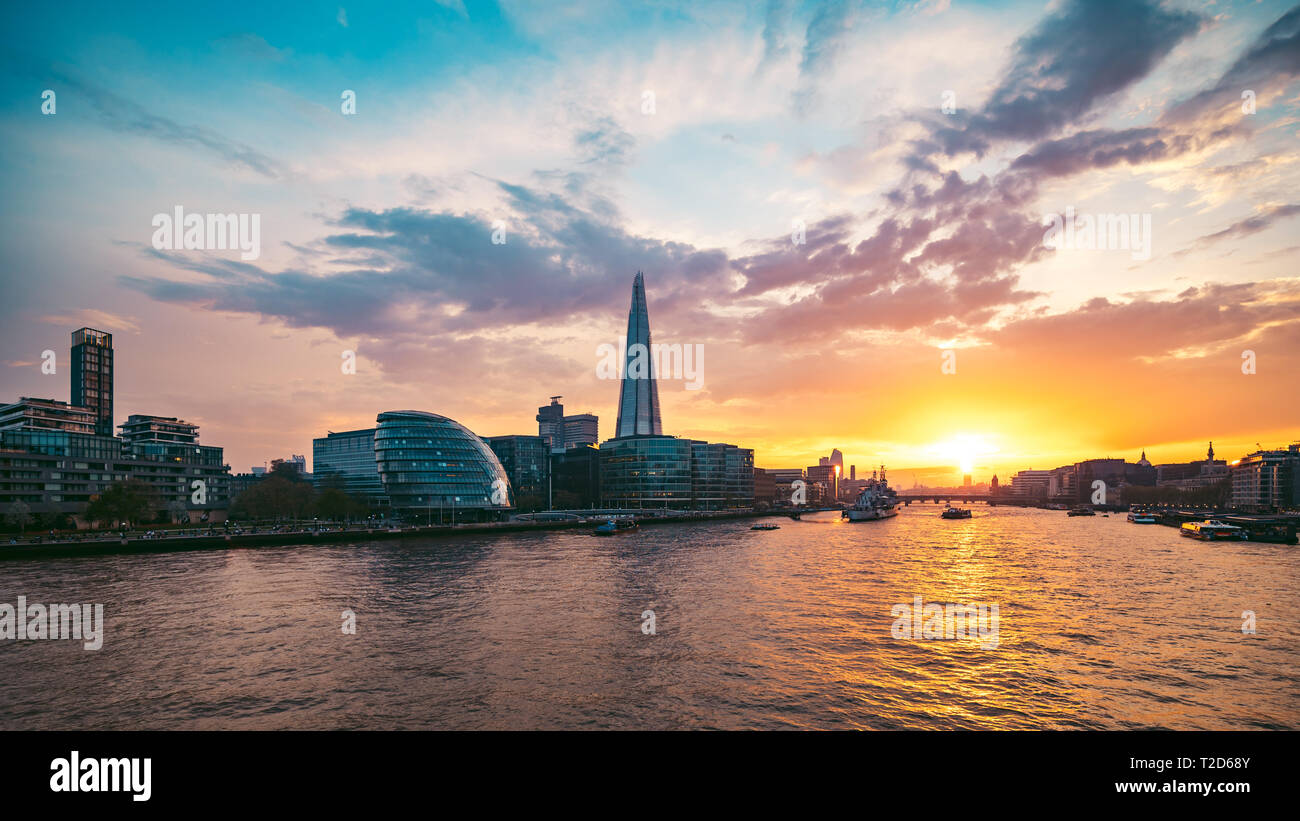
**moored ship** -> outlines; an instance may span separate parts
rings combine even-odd
[[[842,512],[842,516],[851,522],[872,521],[897,516],[899,501],[894,490],[888,486],[883,464],[879,471],[873,471],[872,478],[868,480],[853,505]]]
[[[1181,525],[1180,531],[1181,535],[1207,541],[1220,540],[1241,540],[1246,539],[1246,531],[1242,528],[1216,520],[1207,519],[1199,522],[1187,522]]]

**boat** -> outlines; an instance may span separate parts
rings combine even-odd
[[[1073,508],[1067,511],[1067,516],[1094,516],[1095,512],[1091,507],[1083,506]]]
[[[1185,522],[1180,529],[1181,535],[1206,541],[1223,540],[1244,540],[1248,536],[1243,528],[1216,520],[1207,519],[1199,522]]]
[[[941,517],[945,519],[968,519],[972,517],[972,510],[961,508],[954,508],[950,506],[942,510]]]
[[[636,530],[640,527],[635,520],[626,519],[622,520],[615,520],[611,519],[598,526],[593,531],[594,535],[607,536]]]
[[[872,478],[867,480],[853,505],[842,511],[842,517],[851,522],[872,521],[897,516],[899,501],[895,491],[888,486],[884,464],[879,471],[873,471]]]
[[[765,524],[757,524],[752,526],[751,530],[767,531],[779,529],[780,525],[769,523]]]
[[[1158,523],[1158,519],[1154,514],[1147,512],[1135,511],[1130,513],[1126,516],[1128,521],[1137,524],[1154,524]]]

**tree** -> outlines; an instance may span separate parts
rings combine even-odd
[[[94,522],[109,521],[112,525],[122,521],[132,525],[144,518],[153,507],[154,497],[152,488],[146,483],[135,478],[113,484],[91,500],[87,508],[86,517]]]
[[[299,479],[291,479],[280,470],[280,465],[274,473],[242,492],[231,505],[231,516],[238,519],[279,519],[284,518],[301,519],[310,516],[316,504],[316,494],[311,485]],[[297,473],[288,467],[289,472],[296,477]]]
[[[337,487],[328,487],[321,491],[317,499],[316,506],[318,514],[322,519],[334,520],[347,519],[352,506],[350,499],[346,493]]]
[[[174,498],[168,505],[168,514],[172,522],[177,523],[189,523],[189,514],[188,509],[184,502]]]
[[[20,527],[20,535],[24,535],[26,525],[31,521],[30,510],[29,506],[21,500],[17,500],[10,505],[9,512],[10,519]]]

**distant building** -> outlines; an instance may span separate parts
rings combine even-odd
[[[306,462],[305,455],[297,455],[295,454],[286,459],[280,458],[271,460],[271,469],[273,472],[278,465],[287,465],[299,476],[305,478],[309,478],[306,468]]]
[[[1156,485],[1162,487],[1174,487],[1182,490],[1199,489],[1224,481],[1229,475],[1229,469],[1225,460],[1215,460],[1212,442],[1209,442],[1206,459],[1185,463],[1162,464],[1154,466]]]
[[[89,328],[82,328],[72,333],[71,390],[71,405],[86,408],[95,415],[95,433],[104,436],[112,436],[114,432],[114,354],[111,334]]]
[[[83,434],[95,434],[97,417],[93,411],[56,400],[23,397],[17,402],[0,406],[0,430],[11,429],[61,431]]]
[[[1053,471],[1047,470],[1022,470],[1013,475],[1011,481],[1011,495],[1018,497],[1044,501],[1048,498],[1052,482]]]
[[[599,442],[599,421],[596,415],[588,413],[581,414],[567,415],[563,417],[563,445],[566,450],[575,447],[594,445]]]
[[[564,407],[559,401],[563,396],[557,395],[550,397],[550,404],[539,407],[536,418],[539,434],[553,451],[564,450]]]
[[[755,501],[754,482],[753,451],[728,444],[691,440],[691,478],[692,508],[696,510],[716,510],[752,507]]]
[[[513,507],[508,478],[498,458],[483,440],[458,422],[437,414],[418,411],[391,411],[378,414],[374,437],[378,473],[393,510],[414,521],[452,520],[491,519]]]
[[[552,458],[552,476],[551,493],[553,502],[551,507],[560,509],[597,507],[601,503],[600,460],[600,450],[596,447],[588,445],[572,447]]]
[[[1258,512],[1276,512],[1288,510],[1300,510],[1300,442],[1287,448],[1268,451],[1257,451],[1231,463],[1231,505],[1242,510]]]
[[[325,437],[313,439],[313,483],[318,489],[336,486],[350,495],[364,500],[370,509],[388,507],[388,502],[378,470],[374,446],[374,428],[339,432],[328,431]]]
[[[755,467],[753,471],[754,499],[756,505],[762,503],[770,505],[776,503],[776,485],[775,478],[772,473],[764,469]]]
[[[806,490],[806,476],[803,468],[789,468],[785,469],[767,469],[766,473],[770,476],[775,487],[774,494],[775,504],[787,506],[791,504],[796,487],[795,482],[803,482]]]
[[[662,426],[656,376],[651,365],[648,373],[642,374],[638,363],[646,360],[652,345],[643,272],[638,271],[634,278],[632,295],[628,318],[624,370],[620,388],[619,406],[614,438],[645,435],[662,436]]]
[[[539,494],[545,499],[550,475],[551,447],[549,442],[541,436],[521,435],[504,435],[483,438],[499,460],[516,494]]]
[[[0,509],[22,500],[33,514],[68,515],[80,526],[88,523],[84,515],[88,505],[115,483],[137,480],[150,488],[150,515],[168,517],[183,507],[192,521],[223,521],[231,496],[231,478],[220,447],[201,445],[197,426],[172,417],[132,414],[122,426],[122,436],[113,436],[113,396],[114,366],[111,334],[84,327],[72,333],[71,402],[26,398],[0,407]]]
[[[690,509],[692,500],[691,441],[670,436],[634,436],[608,440],[600,446],[600,471],[602,506],[630,508],[669,508]]]

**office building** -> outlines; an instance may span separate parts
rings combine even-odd
[[[1300,442],[1287,448],[1267,451],[1257,451],[1233,462],[1231,466],[1231,505],[1241,510],[1255,512],[1276,512],[1300,510]]]
[[[96,414],[90,410],[56,400],[22,397],[18,402],[0,405],[0,430],[11,429],[60,431],[83,434],[94,434],[96,430]]]
[[[643,436],[608,439],[599,449],[600,456],[601,506],[625,508],[666,508],[689,509],[692,503],[691,441],[668,436]]]
[[[313,462],[312,481],[317,488],[338,487],[350,495],[364,500],[369,508],[381,508],[389,506],[379,474],[374,447],[375,428],[338,432],[327,431],[327,436],[313,439]]]
[[[563,443],[566,450],[572,448],[597,444],[599,440],[599,425],[597,416],[589,413],[568,415],[563,417]]]
[[[543,436],[519,435],[483,437],[499,461],[516,495],[516,503],[520,495],[539,495],[544,499],[547,493],[552,455],[550,444]]]
[[[102,436],[111,436],[115,433],[114,420],[114,355],[111,334],[88,328],[82,328],[72,333],[71,390],[70,405],[89,409],[95,417],[95,433]]]
[[[600,449],[590,445],[570,447],[563,454],[553,455],[552,462],[551,506],[555,509],[572,509],[591,508],[600,505]]]
[[[656,376],[653,369],[652,344],[643,274],[639,270],[635,276],[627,327],[624,372],[622,378],[615,438],[644,435],[662,436],[662,426]]]
[[[550,405],[539,407],[536,417],[539,434],[548,444],[552,451],[560,451],[564,449],[564,407],[559,401],[563,396],[558,395],[550,397]]]
[[[380,478],[394,512],[416,521],[456,521],[494,519],[513,506],[508,477],[498,458],[483,440],[458,422],[436,414],[418,411],[390,411],[378,415],[374,438],[375,455]]]

